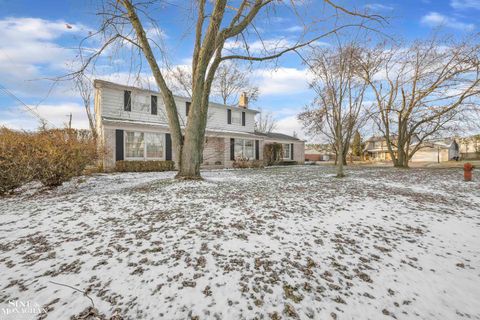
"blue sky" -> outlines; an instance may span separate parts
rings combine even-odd
[[[0,39],[0,85],[8,89],[38,113],[57,126],[62,126],[72,112],[74,127],[86,128],[87,124],[81,101],[69,82],[56,83],[48,79],[63,75],[73,68],[81,39],[97,28],[100,21],[96,13],[99,1],[91,0],[67,0],[17,1],[0,0],[0,28],[2,32]],[[382,31],[404,41],[409,41],[427,36],[440,26],[443,32],[458,36],[479,31],[480,0],[433,0],[367,1],[336,1],[348,7],[380,14],[389,18]],[[294,130],[303,137],[296,115],[313,98],[308,86],[309,74],[296,54],[287,54],[274,63],[255,64],[251,72],[252,80],[260,89],[260,97],[253,106],[273,113],[279,123],[277,130],[291,135]],[[188,65],[192,50],[192,20],[189,13],[189,1],[170,0],[167,4],[152,11],[152,15],[157,19],[162,32],[161,39],[165,47],[170,65]],[[277,44],[294,42],[303,35],[302,21],[293,13],[290,6],[284,6],[273,12],[259,16],[255,22],[263,40]],[[32,129],[38,127],[38,121],[22,104],[0,91],[0,124],[13,128]],[[96,75],[113,81],[134,84],[129,72],[131,65],[126,53],[114,54],[109,52],[99,61]],[[325,16],[323,1],[308,0],[297,8],[304,21]],[[324,24],[314,26],[320,31],[326,30],[332,25],[328,19]],[[148,78],[148,67],[140,70],[142,77]],[[93,41],[87,45],[94,47],[99,44]],[[252,47],[257,39],[251,38]],[[313,36],[314,30],[305,37]],[[323,39],[327,44],[331,39]],[[327,10],[326,16],[332,13]]]

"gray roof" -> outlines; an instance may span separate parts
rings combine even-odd
[[[255,132],[256,135],[264,136],[268,138],[280,140],[290,140],[299,141],[301,140],[295,137],[280,133],[271,132],[269,133],[263,133],[256,131]]]

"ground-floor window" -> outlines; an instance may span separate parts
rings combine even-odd
[[[128,158],[144,158],[144,133],[140,132],[126,132],[125,145],[125,157]]]
[[[290,144],[284,144],[282,145],[283,149],[282,149],[283,151],[283,159],[290,159],[291,155]]]
[[[234,150],[235,158],[238,159],[254,159],[255,155],[254,152],[254,140],[240,139],[235,139],[235,146]]]
[[[125,131],[125,158],[134,160],[149,159],[164,159],[164,139],[165,135],[160,133]]]

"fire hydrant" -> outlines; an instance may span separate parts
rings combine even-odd
[[[467,181],[471,181],[472,179],[472,172],[474,168],[474,166],[470,163],[465,163],[464,166],[464,180]]]

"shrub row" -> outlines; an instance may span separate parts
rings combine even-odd
[[[123,172],[150,172],[165,171],[169,171],[174,170],[175,164],[173,161],[122,161],[116,161],[116,171]]]
[[[291,160],[283,160],[285,161],[281,161],[276,164],[281,165],[287,166],[290,165],[296,165],[298,164],[297,161]]]
[[[260,168],[264,167],[264,165],[263,161],[259,160],[252,160],[242,159],[238,159],[234,161],[232,165],[235,168]]]
[[[77,175],[81,175],[86,166],[95,162],[97,158],[97,149],[94,141],[88,132],[71,129],[65,129],[43,130],[33,133],[21,131],[16,131],[5,128],[0,128],[0,194],[8,193],[25,184],[32,181],[39,181],[46,186],[57,186]]]

